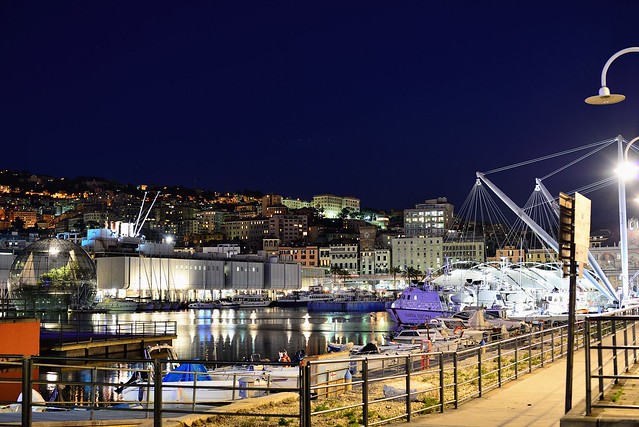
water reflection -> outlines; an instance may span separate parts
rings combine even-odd
[[[177,321],[177,338],[173,344],[180,358],[191,359],[233,361],[240,360],[255,353],[272,360],[276,359],[279,351],[286,350],[291,354],[304,349],[308,355],[322,354],[326,352],[328,342],[363,344],[375,339],[378,343],[385,343],[388,332],[394,325],[385,312],[367,313],[329,313],[309,312],[304,308],[286,308],[270,307],[253,309],[236,309],[186,310],[175,312],[151,312],[108,314],[79,314],[53,313],[42,319],[43,324],[57,326],[65,324],[83,325],[87,323],[98,324],[113,324],[136,321],[141,322]]]

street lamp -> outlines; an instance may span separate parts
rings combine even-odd
[[[615,104],[621,102],[625,99],[625,96],[621,94],[611,94],[606,82],[607,71],[613,61],[619,57],[627,53],[639,53],[639,47],[631,47],[619,51],[609,58],[603,68],[601,78],[601,87],[598,95],[592,96],[585,99],[585,102],[592,105],[602,105]]]
[[[625,298],[628,296],[629,287],[628,278],[628,256],[627,233],[627,217],[626,206],[625,181],[620,177],[618,181],[619,206],[620,224],[620,236],[622,275],[622,292],[619,303],[622,307]],[[609,105],[621,102],[625,99],[625,96],[620,94],[611,94],[606,82],[607,72],[610,66],[616,59],[625,54],[630,53],[639,53],[639,47],[631,47],[623,49],[612,55],[604,65],[601,76],[601,87],[598,95],[592,96],[585,99],[585,102],[591,105]],[[628,164],[628,154],[630,147],[638,138],[636,138],[629,142],[623,151],[623,139],[618,136],[618,153],[620,168],[626,168]]]

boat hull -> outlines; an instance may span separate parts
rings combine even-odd
[[[307,307],[309,311],[326,312],[376,312],[385,310],[385,301],[347,301],[343,302],[337,301],[313,301],[308,303]]]
[[[399,324],[406,325],[415,325],[427,323],[432,319],[438,317],[449,316],[453,314],[446,310],[430,310],[414,308],[398,308],[392,306],[386,309],[386,310],[394,321]]]

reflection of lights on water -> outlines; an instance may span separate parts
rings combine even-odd
[[[309,345],[309,343],[311,335],[311,331],[309,329],[308,331],[302,330],[302,333],[305,339],[304,345],[307,346]],[[289,336],[289,342],[291,338]]]
[[[253,354],[256,350],[255,343],[255,341],[257,337],[257,329],[252,329],[252,328],[248,330],[249,335],[251,339],[251,351]]]

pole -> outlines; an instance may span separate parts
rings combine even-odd
[[[567,413],[571,410],[572,406],[573,375],[574,357],[575,326],[576,318],[576,295],[577,273],[577,264],[575,260],[575,244],[574,241],[571,245],[570,277],[569,282],[569,299],[568,322],[568,331],[566,375],[565,413]]]
[[[628,296],[629,287],[628,282],[628,255],[627,232],[627,212],[626,205],[625,182],[624,177],[618,177],[619,216],[620,236],[621,264],[622,270],[621,274],[622,286],[621,294],[619,297],[619,308],[623,307],[625,300]],[[618,149],[619,165],[623,165],[626,160],[627,153],[624,153],[623,138],[619,136],[617,137],[618,145]]]
[[[563,277],[569,276],[569,296],[567,338],[566,372],[565,383],[565,413],[568,413],[572,407],[573,376],[574,354],[576,298],[577,270],[575,235],[575,198],[560,192],[559,203],[560,210],[559,215],[558,252],[559,258],[563,263]]]

